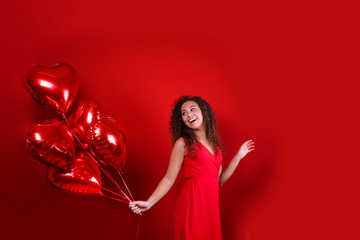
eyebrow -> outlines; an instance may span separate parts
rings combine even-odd
[[[187,107],[188,108],[197,107],[194,105]],[[180,110],[182,111],[186,110],[184,109]]]

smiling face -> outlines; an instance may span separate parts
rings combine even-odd
[[[186,126],[190,128],[190,129],[197,130],[202,128],[203,126],[203,117],[202,112],[198,104],[194,101],[190,100],[191,101],[186,101],[181,107],[181,109],[182,119]]]

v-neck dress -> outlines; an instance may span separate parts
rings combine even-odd
[[[175,209],[175,224],[174,228],[175,232],[175,240],[218,240],[222,239],[221,230],[219,206],[219,181],[218,179],[219,169],[222,162],[222,153],[220,147],[217,148],[218,154],[213,155],[205,146],[200,143],[196,143],[194,146],[194,152],[191,156],[187,145],[187,154],[184,159],[184,170],[185,184],[179,196]]]

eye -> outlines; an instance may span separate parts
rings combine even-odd
[[[186,112],[182,112],[183,117],[185,114],[186,116]]]
[[[191,111],[195,111],[197,109],[195,108],[191,108]]]

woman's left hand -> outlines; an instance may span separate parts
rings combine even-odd
[[[250,152],[254,150],[254,144],[253,140],[249,140],[245,142],[241,145],[241,146],[237,154],[240,160],[244,157]]]

